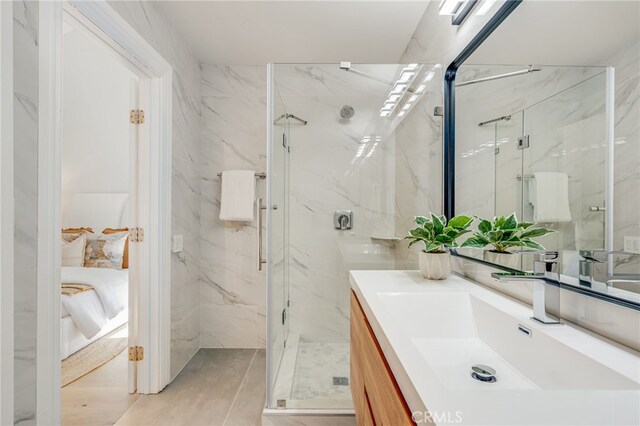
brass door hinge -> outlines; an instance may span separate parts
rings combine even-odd
[[[129,361],[140,361],[144,359],[144,351],[143,347],[139,346],[131,346],[133,347],[129,347]]]
[[[142,242],[144,239],[144,232],[143,228],[130,228],[129,231],[129,238],[130,242]]]
[[[144,123],[144,110],[138,109],[134,109],[130,110],[130,123],[133,124],[140,124]]]

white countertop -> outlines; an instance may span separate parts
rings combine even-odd
[[[439,424],[498,425],[585,425],[640,424],[640,359],[637,353],[607,342],[570,325],[543,325],[531,319],[532,308],[454,274],[444,281],[426,281],[418,271],[352,271],[350,275],[351,285],[368,319],[408,405],[418,420],[427,413]],[[495,384],[481,383],[467,377],[468,370],[460,374],[440,359],[437,367],[429,361],[438,358],[429,354],[431,344],[436,341],[457,342],[443,335],[439,340],[420,336],[420,331],[428,322],[431,330],[438,329],[438,319],[432,312],[443,307],[431,308],[431,314],[420,311],[419,300],[448,300],[453,297],[473,297],[479,305],[474,309],[487,312],[486,317],[500,324],[508,323],[507,332],[489,330],[490,335],[481,338],[500,339],[504,351],[521,348],[535,341],[537,351],[535,358],[527,360],[527,367],[536,372],[520,371],[499,356],[501,351],[496,349],[496,362],[501,363],[502,379]],[[537,338],[528,340],[515,330],[510,334],[512,321],[531,330]],[[601,390],[589,374],[602,375],[604,382],[613,377]],[[556,373],[574,379],[563,383],[561,379],[554,381]],[[483,317],[484,334],[493,323]],[[442,317],[455,315],[445,308]],[[409,299],[393,299],[398,294]],[[513,370],[511,382],[507,370]],[[585,380],[581,380],[582,370],[584,370]],[[546,374],[546,380],[536,380]],[[463,314],[469,317],[468,309]]]

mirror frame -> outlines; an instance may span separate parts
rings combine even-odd
[[[463,64],[482,44],[508,17],[524,0],[507,0],[496,12],[447,68],[444,74],[444,112],[443,135],[443,213],[448,220],[455,216],[455,82],[458,70]],[[607,294],[594,291],[586,287],[556,281],[546,280],[548,284],[558,286],[564,289],[636,310],[640,310],[640,303]],[[451,255],[493,268],[514,273],[513,269],[461,254],[453,248]],[[611,247],[612,237],[612,231],[605,235],[605,247]],[[612,226],[612,212],[608,211],[605,220],[606,226]],[[607,156],[613,156],[610,147],[607,151]],[[609,66],[607,73],[613,72]],[[607,210],[614,204],[610,202]],[[607,191],[612,194],[611,187]],[[608,187],[613,182],[607,182]]]

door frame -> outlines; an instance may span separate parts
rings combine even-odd
[[[171,209],[172,87],[172,67],[104,0],[95,1],[41,2],[39,12],[39,48],[38,137],[38,274],[36,382],[37,420],[38,424],[60,424],[60,293],[59,289],[60,271],[61,182],[62,110],[62,31],[63,13],[68,13],[81,22],[97,37],[111,47],[115,54],[142,72],[147,89],[140,105],[145,109],[145,131],[141,132],[138,172],[142,190],[137,203],[140,214],[138,226],[143,228],[145,237],[138,247],[140,263],[139,268],[138,345],[144,347],[144,359],[138,362],[137,392],[146,394],[160,392],[170,381]]]
[[[13,157],[13,104],[14,100],[13,79],[13,2],[0,2],[0,50],[2,54],[0,58],[0,240],[0,399],[0,424],[12,425],[14,421],[14,318],[14,196]]]

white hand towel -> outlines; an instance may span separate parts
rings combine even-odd
[[[251,170],[231,170],[222,172],[222,184],[221,197],[220,220],[227,221],[233,221],[252,222],[254,219],[255,183],[255,171]]]
[[[533,206],[533,222],[546,223],[571,222],[571,215],[569,205],[568,182],[568,177],[565,173],[553,172],[534,172],[532,177],[529,181],[528,188],[528,197],[529,201]]]

